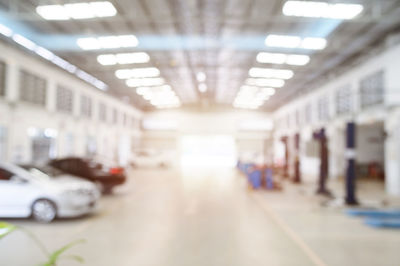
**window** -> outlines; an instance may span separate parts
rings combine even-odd
[[[339,114],[350,113],[352,110],[352,97],[351,86],[348,85],[338,89],[336,93],[336,110],[337,114]]]
[[[0,181],[6,181],[10,180],[10,179],[14,174],[2,168],[0,168]]]
[[[35,104],[42,106],[45,106],[46,102],[46,80],[28,72],[24,70],[20,70],[20,99],[23,101]]]
[[[296,126],[300,126],[300,112],[301,111],[297,110],[295,112],[295,120]]]
[[[7,135],[6,128],[1,126],[0,127],[0,161],[5,161],[6,159],[6,153]]]
[[[118,122],[118,112],[114,107],[113,112],[113,119],[112,120],[113,124],[117,124]]]
[[[305,109],[305,117],[306,123],[311,123],[312,121],[312,105],[309,103],[310,104],[306,104]]]
[[[324,121],[329,119],[329,100],[327,96],[323,96],[319,98],[318,103],[318,118],[320,121]]]
[[[126,113],[124,113],[123,116],[123,122],[124,126],[127,126],[128,122],[128,117]]]
[[[107,109],[105,104],[104,103],[100,103],[99,106],[99,120],[103,122],[106,122],[107,120]]]
[[[81,98],[81,106],[80,111],[81,115],[85,117],[90,118],[92,117],[92,100],[88,96],[82,95]]]
[[[5,87],[6,71],[6,64],[4,62],[0,62],[0,96],[4,96],[5,94]]]
[[[57,87],[56,98],[56,108],[59,112],[60,111],[68,113],[72,113],[73,111],[73,93],[70,89],[60,86]]]
[[[384,89],[384,71],[380,71],[366,77],[360,81],[360,95],[361,107],[364,108],[370,106],[372,106],[378,104],[383,103]]]

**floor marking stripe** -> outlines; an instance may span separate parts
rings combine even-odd
[[[323,262],[309,246],[290,228],[278,215],[274,213],[274,212],[265,202],[260,199],[255,195],[250,195],[271,218],[288,236],[292,241],[296,243],[299,247],[308,257],[316,266],[329,266],[324,262]]]

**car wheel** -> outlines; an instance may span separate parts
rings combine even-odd
[[[33,205],[32,206],[32,216],[36,221],[41,222],[47,223],[52,221],[56,218],[57,212],[56,206],[55,205],[52,201],[45,199],[40,199],[36,201],[35,201]]]

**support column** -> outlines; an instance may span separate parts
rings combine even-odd
[[[286,136],[282,137],[281,136],[281,141],[284,143],[285,147],[285,156],[284,173],[283,175],[286,179],[289,175],[288,171],[289,165],[289,152],[288,141],[288,137]]]
[[[345,201],[347,205],[357,205],[358,203],[356,196],[356,174],[355,165],[356,161],[355,158],[356,154],[355,150],[356,146],[356,126],[354,122],[348,122],[346,130],[346,157],[347,161],[346,180],[346,192]]]
[[[327,142],[328,142],[324,128],[322,128],[322,129],[314,133],[314,139],[318,140],[320,143],[320,171],[318,184],[318,188],[316,192],[318,194],[328,196],[332,196],[332,194],[326,187],[326,183],[328,176],[329,171],[328,166],[328,160],[329,162],[328,153],[328,146]]]
[[[296,183],[301,183],[300,163],[300,134],[298,133],[296,134],[295,135],[295,161],[294,170],[295,168],[293,182]]]

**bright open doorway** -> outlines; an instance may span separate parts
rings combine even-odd
[[[181,154],[180,162],[183,167],[189,166],[212,167],[234,167],[236,164],[237,156],[236,145],[234,137],[230,135],[185,135],[180,138],[180,156]]]

